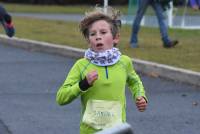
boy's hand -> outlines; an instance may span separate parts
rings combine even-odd
[[[92,70],[94,71],[89,72],[86,77],[87,80],[89,85],[92,85],[94,82],[95,81],[98,79],[98,72],[96,70]]]
[[[147,104],[146,99],[145,101],[144,97],[138,97],[136,100],[136,105],[139,111],[141,112],[145,111]]]

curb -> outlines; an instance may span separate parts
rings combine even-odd
[[[155,77],[161,77],[180,82],[191,84],[193,85],[200,86],[200,72],[196,72],[184,69],[172,67],[172,66],[165,65],[147,61],[142,60],[138,59],[132,59],[134,62],[134,66],[136,70],[136,71]],[[45,42],[36,41],[27,39],[17,38],[18,37],[8,38],[8,37],[4,35],[0,35],[0,42],[1,42],[7,45],[20,48],[27,49],[33,51],[38,51],[61,55],[63,56],[67,56],[75,58],[79,58],[84,56],[84,52],[85,50],[57,44],[53,44]]]

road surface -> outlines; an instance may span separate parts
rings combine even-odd
[[[80,103],[80,99],[77,99],[70,104],[65,106],[58,106],[55,101],[55,97],[57,90],[64,80],[70,68],[76,60],[74,59],[57,55],[52,55],[33,51],[29,51],[4,45],[0,43],[0,124],[0,134],[75,134],[79,134]],[[149,101],[147,110],[142,113],[138,112],[132,99],[129,90],[127,90],[127,120],[134,130],[135,134],[199,134],[200,130],[200,87],[185,84],[159,78],[154,78],[139,74],[140,75],[145,87]]]

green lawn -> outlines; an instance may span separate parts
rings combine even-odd
[[[131,26],[123,25],[121,31],[121,40],[118,46],[123,53],[132,57],[164,64],[187,69],[200,72],[200,64],[199,60],[200,54],[200,45],[199,40],[200,34],[200,30],[193,30],[169,29],[169,35],[174,38],[178,39],[180,42],[178,46],[170,49],[166,49],[162,47],[162,43],[160,37],[159,28],[148,28],[142,27],[139,36],[139,48],[130,48],[129,43],[131,28]],[[87,48],[87,44],[80,33],[78,27],[78,23],[73,22],[55,21],[51,21],[19,17],[14,17],[13,19],[16,27],[16,36],[21,38],[25,38],[53,43],[65,45],[81,48]],[[2,27],[0,27],[0,32],[3,33]],[[32,5],[28,8],[34,8]]]
[[[95,6],[93,5],[73,5],[75,6],[68,5],[64,6],[42,5],[34,5],[16,4],[7,4],[0,2],[1,3],[2,3],[9,12],[21,12],[38,13],[59,13],[76,14],[83,14],[87,11],[93,8]],[[200,14],[200,12],[196,11],[189,7],[185,9],[185,8],[180,6],[178,7],[174,7],[174,11],[173,11],[175,15],[183,15],[183,14],[185,10],[186,15],[195,15],[199,16]],[[130,6],[126,5],[122,5],[124,6],[111,6],[113,7],[120,10],[123,13],[121,14],[126,14],[129,12],[135,12],[137,7],[131,7],[129,10],[128,7]],[[151,7],[150,7],[146,13],[146,14],[153,15],[155,14]]]
[[[79,14],[83,14],[87,11],[91,9],[93,9],[94,5],[75,5],[73,6],[69,5],[63,6],[47,5],[33,5],[17,4],[8,4],[2,3],[9,12],[21,12],[38,13],[58,13]],[[115,8],[119,9],[123,14],[127,13],[128,10],[127,9],[128,6],[112,6]]]

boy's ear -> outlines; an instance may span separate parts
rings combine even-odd
[[[90,43],[90,42],[89,38],[86,37],[85,40],[88,42],[86,43]]]
[[[91,46],[89,38],[85,38],[89,48],[91,48]]]
[[[119,43],[120,35],[118,32],[114,38],[114,44],[118,44]]]

